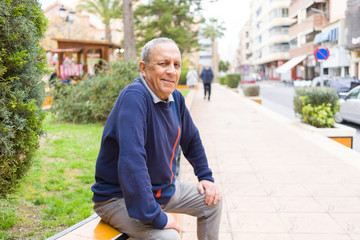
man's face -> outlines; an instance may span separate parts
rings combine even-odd
[[[149,55],[150,62],[147,66],[144,62],[140,62],[139,66],[142,74],[150,88],[161,100],[166,100],[169,96],[175,89],[178,83],[180,77],[181,69],[181,56],[179,51],[176,45],[170,42],[163,42],[155,45]]]

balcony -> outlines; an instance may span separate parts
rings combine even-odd
[[[292,58],[304,55],[309,55],[313,54],[316,48],[312,41],[300,47],[291,49],[289,50],[290,58]]]
[[[312,5],[312,4],[317,3],[326,2],[326,0],[295,0],[290,4],[289,11],[289,17],[291,18],[295,18],[300,10],[305,9]]]
[[[290,39],[291,39],[299,35],[300,33],[305,32],[320,31],[323,27],[329,23],[329,22],[325,15],[323,14],[316,14],[309,16],[306,20],[298,24],[296,24],[289,28],[289,35]]]

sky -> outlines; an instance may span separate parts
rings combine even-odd
[[[204,1],[203,6],[204,10],[202,15],[207,19],[212,17],[217,18],[219,23],[223,22],[223,25],[226,29],[222,38],[218,39],[219,45],[218,51],[220,56],[220,60],[232,62],[234,60],[239,41],[239,33],[242,28],[249,17],[250,11],[250,0],[219,0],[214,3],[209,3],[208,1]],[[57,0],[39,0],[43,8],[47,7]],[[73,0],[58,0],[65,5],[69,4]],[[146,2],[146,0],[141,1]]]

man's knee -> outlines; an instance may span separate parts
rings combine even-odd
[[[174,229],[162,229],[164,230],[156,231],[156,232],[153,237],[157,240],[180,240],[180,234]]]

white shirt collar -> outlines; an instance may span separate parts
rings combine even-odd
[[[172,95],[173,94],[170,94],[166,101],[161,100],[150,88],[146,82],[146,81],[140,72],[140,77],[141,81],[145,87],[149,92],[152,97],[153,101],[155,104],[159,102],[169,102],[174,101],[174,99]]]

